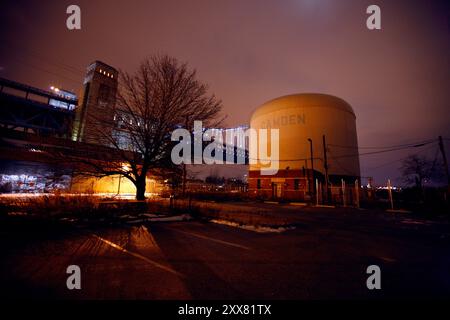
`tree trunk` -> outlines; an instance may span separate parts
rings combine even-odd
[[[136,200],[145,200],[146,182],[145,176],[142,177],[144,178],[139,177],[136,182]]]

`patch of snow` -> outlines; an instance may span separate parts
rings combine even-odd
[[[276,227],[278,228],[260,226],[246,225],[242,225],[238,223],[225,220],[215,219],[209,221],[218,224],[220,224],[243,229],[260,233],[281,233],[286,231],[295,229],[295,227]]]
[[[146,213],[144,214],[140,214],[140,216],[145,216],[143,217],[152,218],[159,217],[162,215],[150,214]]]
[[[135,218],[135,216],[127,215],[122,215],[117,218],[122,219],[126,219]]]
[[[170,216],[154,218],[149,219],[149,221],[169,221],[173,222],[178,221],[184,221],[191,220],[191,219],[190,215],[186,214],[182,214],[184,215],[176,216]]]
[[[22,216],[27,215],[27,212],[22,212],[18,211],[16,212],[8,212],[8,216]]]
[[[148,220],[140,219],[134,219],[136,220],[131,220],[125,222],[128,224],[139,224],[147,221]]]
[[[425,220],[419,221],[421,220],[406,219],[404,219],[400,222],[404,224],[419,225],[433,225],[433,222],[431,221]]]
[[[134,224],[146,222],[172,222],[187,221],[192,219],[190,215],[186,214],[182,214],[184,215],[174,216],[161,216],[153,215],[156,216],[151,218],[145,219],[138,219],[127,221],[126,223],[130,224]]]
[[[395,213],[411,213],[411,211],[402,209],[389,209],[387,210],[386,211],[386,212]]]

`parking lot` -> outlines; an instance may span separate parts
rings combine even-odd
[[[425,220],[404,215],[339,210],[297,208],[263,204],[281,215],[292,216],[296,228],[279,233],[273,232],[263,233],[201,221],[167,222],[148,222],[99,227],[28,221],[23,216],[2,224],[0,238],[2,254],[0,279],[3,297],[11,298],[66,299],[348,299],[450,297],[450,231],[448,223]],[[381,270],[381,290],[367,290],[366,283],[368,276],[366,270],[369,265],[378,265]],[[81,290],[68,290],[66,286],[68,265],[79,265],[81,272]]]

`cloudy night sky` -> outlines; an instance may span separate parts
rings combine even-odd
[[[167,53],[187,63],[198,71],[198,75],[223,102],[227,127],[248,123],[252,112],[260,105],[268,100],[287,94],[307,92],[328,93],[342,98],[351,104],[357,116],[358,139],[361,153],[368,151],[363,147],[391,146],[436,138],[440,135],[450,139],[449,92],[449,59],[450,55],[449,6],[445,1],[368,1],[355,0],[335,1],[330,0],[236,1],[225,0],[155,1],[26,1],[16,0],[3,2],[0,14],[0,77],[6,78],[42,88],[55,85],[80,93],[85,67],[94,60],[101,60],[119,69],[133,72],[145,56],[157,53]],[[361,175],[375,177],[375,183],[380,184],[388,177],[398,181],[400,160],[410,153],[419,152],[434,159],[437,149],[437,143],[420,148],[361,157]],[[71,4],[80,5],[82,17],[82,30],[70,32],[66,27],[66,7]],[[366,9],[371,3],[381,6],[382,30],[370,32],[366,27]],[[446,139],[447,155],[450,148]]]

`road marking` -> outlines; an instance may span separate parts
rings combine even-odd
[[[206,236],[196,233],[188,232],[179,230],[171,229],[173,231],[189,235],[203,239],[208,240],[222,244],[235,247],[242,249],[249,250],[251,250],[251,248],[238,244],[230,242],[217,239]]]
[[[159,263],[152,260],[142,255],[128,250],[114,243],[95,234],[92,234],[94,237],[113,248],[130,255],[140,259],[151,264],[156,267],[176,275],[180,277],[184,277],[183,275],[172,269]]]

